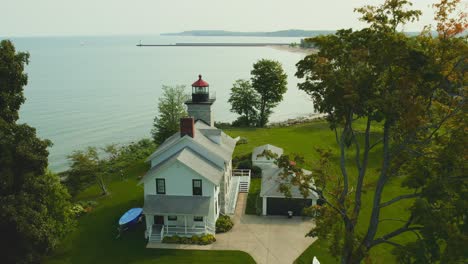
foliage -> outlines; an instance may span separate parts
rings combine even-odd
[[[52,264],[73,263],[131,263],[138,264],[167,263],[174,264],[191,263],[195,264],[212,263],[255,263],[251,256],[244,252],[238,251],[194,250],[146,249],[147,242],[144,238],[145,224],[140,224],[124,232],[121,239],[115,239],[117,223],[120,216],[130,208],[139,207],[143,204],[143,188],[138,184],[137,177],[147,171],[148,167],[143,158],[130,164],[124,171],[128,179],[124,180],[116,178],[109,182],[108,187],[112,194],[100,197],[100,189],[95,185],[78,194],[75,198],[85,200],[98,199],[99,204],[95,206],[92,213],[83,215],[77,219],[79,223],[77,230],[69,235],[54,252],[52,256],[44,260],[44,263]]]
[[[98,149],[94,147],[88,147],[85,151],[81,150],[74,151],[69,157],[71,164],[70,169],[65,173],[66,177],[66,184],[71,194],[75,196],[76,194],[93,184],[97,184],[101,189],[103,195],[108,194],[106,181],[108,181],[112,178],[118,177],[121,179],[125,179],[124,169],[128,167],[129,165],[150,155],[155,148],[154,143],[150,140],[144,139],[137,142],[122,146],[118,146],[114,144],[108,145],[102,149],[102,153],[98,153]]]
[[[463,67],[466,63],[467,45],[460,39],[452,37],[436,39],[423,35],[413,39],[396,31],[400,25],[418,18],[421,12],[407,9],[408,1],[388,0],[382,5],[377,7],[367,6],[357,10],[362,14],[362,20],[370,24],[368,28],[358,31],[340,30],[334,35],[317,37],[309,40],[319,48],[319,52],[308,56],[297,64],[298,68],[297,77],[306,79],[298,87],[311,95],[318,111],[327,114],[330,127],[335,133],[340,152],[339,164],[340,174],[330,171],[332,156],[329,150],[319,150],[320,158],[314,170],[315,186],[307,183],[311,181],[286,159],[279,164],[286,170],[284,175],[293,175],[281,190],[287,193],[287,184],[298,185],[305,195],[308,191],[315,191],[327,205],[315,208],[321,216],[310,235],[329,241],[329,250],[332,255],[341,258],[342,263],[358,263],[367,258],[371,248],[384,243],[403,248],[405,247],[394,240],[405,233],[417,234],[415,238],[427,244],[426,251],[431,252],[424,262],[434,262],[439,260],[439,253],[449,237],[460,233],[449,224],[440,232],[447,235],[435,238],[423,233],[437,221],[448,220],[429,216],[437,216],[436,208],[440,208],[439,202],[423,196],[426,187],[433,191],[431,181],[420,181],[428,176],[420,170],[422,161],[432,163],[430,155],[425,154],[426,148],[441,151],[432,147],[437,145],[437,136],[462,107],[465,97]],[[419,174],[425,176],[418,178],[417,185],[403,185],[414,190],[410,193],[403,193],[386,201],[382,201],[384,188],[399,177],[408,180]],[[414,198],[409,218],[381,219],[383,208]],[[376,146],[382,147],[382,161],[376,182],[368,182],[369,153]],[[372,190],[370,222],[363,233],[356,229],[363,205],[362,196],[368,190]],[[439,198],[448,203],[447,207],[454,206],[459,199],[448,199],[451,195],[464,196],[464,189],[447,188]],[[384,221],[396,221],[404,223],[399,227],[386,233],[377,232]],[[447,186],[451,175],[444,164],[436,178]],[[371,142],[371,131],[377,126],[382,126],[383,137]],[[358,134],[355,121],[360,118],[366,121],[364,133]],[[347,157],[348,149],[353,149],[355,160],[350,164]],[[419,173],[409,169],[411,164],[417,160]],[[457,221],[461,216],[453,212],[448,218]],[[356,172],[356,180],[352,179],[351,165]],[[464,238],[459,236],[454,246],[458,246]],[[417,248],[412,243],[405,251]],[[451,252],[462,252],[456,248],[450,247]],[[456,155],[466,156],[456,151]]]
[[[154,142],[158,145],[160,144],[170,136],[177,132],[179,130],[179,126],[180,118],[187,116],[187,114],[184,103],[188,100],[188,96],[185,92],[185,86],[181,85],[175,86],[162,86],[163,95],[159,98],[158,107],[158,115],[154,118],[153,128],[151,132]]]
[[[240,116],[234,123],[233,121],[233,126],[252,126],[256,124],[260,99],[259,95],[253,88],[250,82],[246,80],[239,79],[234,82],[228,101],[231,105],[231,111],[240,115]]]
[[[283,69],[281,64],[277,61],[265,59],[261,59],[254,64],[251,73],[252,77],[251,80],[253,89],[260,95],[259,112],[257,126],[260,127],[264,127],[268,122],[269,117],[272,112],[272,109],[278,105],[278,103],[282,101],[283,96],[287,89],[287,76]]]
[[[301,39],[300,42],[299,46],[302,48],[314,48],[314,44],[313,43],[308,40],[310,39]]]
[[[242,160],[238,163],[237,168],[238,169],[252,169],[252,161],[249,159],[246,159]]]
[[[232,127],[232,124],[228,122],[221,122],[215,121],[214,124],[214,126],[220,129],[224,129]]]
[[[70,210],[70,212],[73,216],[78,217],[84,214],[85,212],[86,214],[86,211],[82,205],[77,203],[78,204],[73,204]]]
[[[171,236],[165,236],[162,241],[163,243],[178,244],[187,244],[206,245],[211,244],[216,241],[215,237],[213,235],[209,234],[206,234],[198,236],[196,235],[189,237],[175,235]]]
[[[234,224],[229,216],[225,215],[220,215],[217,220],[216,223],[216,233],[223,233],[228,231],[231,230]]]
[[[249,143],[248,142],[248,139],[244,137],[241,137],[236,143],[236,145],[240,145]]]
[[[0,43],[0,93],[0,119],[8,123],[13,123],[17,121],[19,117],[18,111],[19,111],[21,105],[26,101],[23,93],[23,88],[27,83],[27,75],[24,71],[25,65],[27,65],[29,61],[29,53],[21,52],[16,52],[15,48],[11,41],[7,40],[2,40]]]
[[[0,215],[2,220],[0,229],[2,233],[1,245],[4,250],[5,254],[3,258],[4,263],[34,263],[40,260],[44,254],[50,253],[73,228],[74,225],[73,216],[71,212],[72,206],[69,200],[70,197],[66,189],[61,184],[57,175],[47,171],[44,175],[37,177],[27,177],[23,183],[20,190],[13,194],[0,196]]]
[[[252,178],[250,184],[249,193],[248,193],[246,205],[245,214],[258,214],[259,209],[260,211],[261,213],[262,208],[258,201],[259,200],[261,201],[260,193],[261,189],[261,179],[257,178]]]
[[[262,169],[260,167],[256,166],[252,166],[251,170],[252,176],[252,178],[261,178],[262,176]]]
[[[66,190],[60,183],[58,176],[46,171],[48,154],[47,148],[51,145],[51,141],[39,139],[36,135],[36,130],[26,124],[17,124],[19,107],[25,100],[23,88],[27,83],[27,75],[23,72],[25,66],[28,62],[29,54],[15,51],[13,44],[7,40],[2,40],[0,44],[0,232],[1,236],[0,245],[3,263],[38,263],[42,257],[56,247],[60,240],[66,236],[73,226],[69,196]]]

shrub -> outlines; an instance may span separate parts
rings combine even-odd
[[[76,217],[80,216],[86,212],[82,205],[78,204],[75,204],[71,207],[70,212]]]
[[[162,241],[163,243],[176,244],[190,244],[203,245],[207,245],[212,243],[216,241],[215,237],[214,236],[210,234],[206,234],[206,235],[199,236],[195,235],[191,237],[182,237],[177,235],[171,236],[165,236]]]
[[[236,145],[247,144],[248,143],[248,139],[243,137],[242,137],[237,141]]]
[[[203,235],[200,239],[199,245],[207,245],[212,243],[216,241],[215,237],[214,236],[210,234],[205,234],[207,235]]]
[[[256,166],[252,166],[251,173],[252,173],[252,177],[255,178],[261,178],[262,176],[262,169],[260,167]]]
[[[200,237],[199,237],[196,235],[195,235],[191,237],[191,243],[194,244],[199,244],[200,242]]]
[[[239,169],[252,169],[252,161],[250,159],[246,159],[241,161],[240,161],[237,167]]]
[[[228,231],[232,229],[233,225],[234,225],[230,217],[226,215],[220,215],[216,222],[216,233],[223,233]]]

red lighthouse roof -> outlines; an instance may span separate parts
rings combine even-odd
[[[202,79],[202,75],[200,73],[199,78],[199,79],[192,84],[192,87],[207,87],[210,85],[207,82]]]

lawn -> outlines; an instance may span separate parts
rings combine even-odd
[[[148,167],[142,162],[127,170],[127,179],[114,181],[109,185],[110,195],[105,197],[99,196],[99,189],[94,186],[79,195],[76,199],[85,200],[93,200],[99,203],[92,212],[80,217],[77,230],[67,238],[51,257],[46,260],[47,263],[133,263],[138,264],[161,263],[236,263],[255,263],[251,256],[244,252],[236,251],[210,251],[145,249],[146,243],[144,236],[144,225],[140,226],[123,234],[120,238],[116,240],[117,230],[117,222],[120,216],[128,209],[134,207],[141,207],[143,203],[143,187],[137,185],[137,176],[143,175]]]
[[[92,212],[80,217],[77,230],[67,238],[46,262],[51,263],[254,263],[253,259],[246,253],[238,251],[197,251],[145,249],[144,226],[125,233],[121,238],[116,239],[117,220],[127,210],[132,207],[141,207],[143,203],[143,187],[137,185],[137,176],[143,175],[148,168],[143,162],[139,162],[127,169],[126,180],[116,179],[109,184],[110,195],[103,197],[99,196],[99,190],[95,185],[79,195],[76,199],[97,201],[98,205]],[[269,143],[283,148],[286,153],[297,153],[303,155],[308,169],[312,168],[314,163],[318,156],[314,149],[318,147],[323,148],[331,148],[334,154],[334,164],[338,162],[338,151],[334,135],[323,120],[310,123],[288,127],[274,128],[250,128],[228,129],[224,131],[232,136],[239,136],[247,138],[248,143],[237,146],[234,155],[238,156],[250,153],[254,147]],[[313,256],[317,256],[322,263],[335,263],[339,262],[327,254],[327,241],[318,241],[313,244],[297,259],[296,263],[311,263]],[[373,263],[395,263],[395,259],[391,254],[391,246],[383,245],[373,249],[371,255]],[[363,195],[363,209],[359,220],[361,225],[357,228],[363,232],[369,220],[372,190]],[[371,152],[367,183],[371,183],[374,179],[380,163],[380,149],[376,148]],[[409,202],[386,208],[382,213],[383,218],[389,218],[398,215],[404,217],[408,214],[405,209]],[[387,200],[406,191],[400,187],[400,180],[393,180],[385,189],[383,200]],[[260,189],[261,179],[252,179],[250,193],[258,196]],[[249,195],[246,209],[248,213],[255,213],[255,197]],[[389,222],[379,228],[379,233],[387,232],[397,227],[399,223]],[[396,240],[402,242],[413,239],[413,235],[409,234]],[[349,161],[353,159],[352,155],[348,155]],[[355,174],[355,170],[350,170],[351,174]],[[376,130],[376,135],[381,131]]]
[[[261,178],[252,178],[250,184],[246,207],[245,212],[247,214],[257,214],[257,208],[261,209],[262,207],[261,203],[262,201],[259,197],[261,189]]]
[[[304,156],[306,162],[305,169],[311,169],[318,156],[315,150],[317,148],[330,148],[334,156],[332,160],[335,165],[334,170],[339,173],[338,163],[339,153],[334,133],[329,129],[328,124],[324,121],[315,121],[315,122],[288,127],[270,128],[235,128],[224,131],[234,137],[240,136],[246,138],[248,143],[237,146],[234,155],[238,156],[245,155],[251,152],[254,147],[269,143],[283,148],[286,154],[296,153]],[[308,248],[296,261],[296,263],[311,263],[313,256],[317,256],[322,263],[337,263],[339,262],[327,253],[327,245],[326,241],[317,241]],[[387,245],[382,245],[373,249],[371,253],[371,258],[374,263],[396,263],[395,259],[391,253],[392,247]],[[358,230],[364,232],[369,221],[373,192],[371,189],[363,195],[363,206],[359,221]],[[381,160],[381,150],[377,146],[370,154],[368,173],[366,183],[371,183],[376,180],[376,177]],[[393,218],[397,215],[402,217],[406,217],[408,213],[406,209],[410,201],[396,205],[387,207],[382,211],[381,218]],[[395,179],[386,186],[383,196],[383,202],[395,196],[409,191],[400,187],[401,179]],[[247,213],[255,213],[255,196],[258,196],[260,180],[253,180],[246,208]],[[381,225],[378,231],[378,234],[386,233],[398,227],[400,223],[388,221]],[[415,237],[410,234],[398,238],[397,242],[402,242],[410,240]],[[354,160],[353,153],[348,153],[348,165],[352,165]],[[349,166],[350,177],[356,176],[356,170],[351,166]],[[378,128],[373,131],[374,138],[379,136],[382,129]],[[359,128],[364,129],[364,124],[358,123]]]

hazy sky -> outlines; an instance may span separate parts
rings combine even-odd
[[[0,0],[1,13],[0,18],[0,36],[61,35],[94,35],[127,34],[156,34],[164,32],[175,32],[198,29],[220,29],[238,31],[270,31],[286,29],[332,30],[342,28],[358,28],[362,26],[352,9],[367,4],[383,3],[383,0],[233,0],[114,0]],[[413,0],[415,8],[423,11],[423,15],[419,22],[406,27],[407,31],[421,30],[422,26],[432,22],[433,12],[431,5],[436,0]]]

